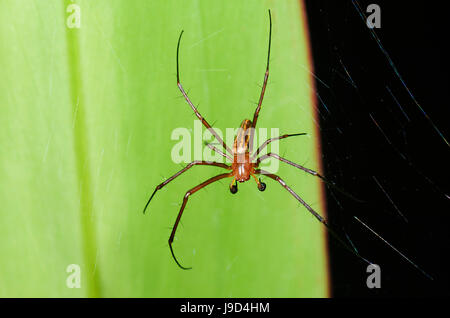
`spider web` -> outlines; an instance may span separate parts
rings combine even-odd
[[[337,225],[341,235],[360,252],[362,256],[381,266],[381,289],[369,289],[366,285],[366,265],[340,246],[333,238],[329,237],[332,292],[334,296],[442,296],[449,293],[444,288],[449,279],[443,255],[447,249],[449,198],[447,164],[449,160],[448,119],[445,115],[448,81],[443,46],[445,29],[440,14],[446,11],[436,8],[401,4],[385,1],[377,1],[381,9],[381,29],[370,30],[363,19],[370,1],[323,1],[311,0],[306,3],[315,69],[317,104],[320,121],[324,172],[326,177],[365,203],[352,201],[331,188],[327,189],[327,211],[330,221]],[[355,215],[434,278],[429,279],[354,219]]]

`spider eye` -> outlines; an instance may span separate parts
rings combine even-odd
[[[261,192],[265,190],[266,188],[266,184],[262,182],[260,182],[260,185],[259,183],[258,188]]]
[[[235,184],[230,187],[230,192],[233,194],[237,193],[238,190],[237,185],[238,184]]]

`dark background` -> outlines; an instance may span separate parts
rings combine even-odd
[[[436,297],[448,296],[449,270],[445,261],[448,248],[449,199],[445,196],[450,192],[448,180],[449,147],[439,135],[408,93],[357,11],[352,1],[312,0],[306,1],[315,70],[315,74],[323,83],[316,81],[317,92],[323,102],[317,101],[320,114],[324,173],[340,187],[365,202],[359,203],[330,188],[327,189],[328,217],[343,238],[347,234],[362,256],[381,266],[381,289],[371,289],[366,287],[366,264],[342,247],[333,237],[329,236],[330,258],[333,296],[381,297],[392,296],[413,296]],[[446,138],[450,138],[448,131],[448,93],[449,89],[448,68],[448,38],[447,8],[442,7],[442,2],[415,3],[408,1],[376,1],[381,8],[381,28],[374,30],[416,100]],[[357,216],[434,278],[430,280],[353,219],[353,215]],[[377,179],[396,206],[406,216],[408,223],[402,219],[394,206],[372,177]],[[365,14],[369,1],[358,1]],[[388,88],[402,108],[397,105]],[[379,124],[380,130],[370,116]]]

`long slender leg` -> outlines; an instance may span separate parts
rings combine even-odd
[[[315,216],[318,221],[325,224],[326,225],[328,225],[325,219],[318,213],[313,209],[302,199],[278,176],[265,171],[260,169],[256,169],[258,170],[255,170],[255,174],[261,174],[266,176],[278,182],[300,202],[309,212]]]
[[[197,117],[202,123],[221,144],[222,144],[223,148],[231,154],[233,154],[232,153],[231,149],[227,146],[223,140],[217,133],[210,125],[203,116],[199,113],[197,109],[190,100],[181,83],[180,84],[179,67],[179,50],[181,38],[183,34],[184,30],[180,34],[178,41],[177,48],[176,62],[177,70],[177,85],[184,97],[187,102],[195,113]]]
[[[278,154],[272,153],[266,153],[268,154],[262,156],[258,158],[256,162],[257,166],[264,160],[265,160],[271,157],[275,158],[290,165],[300,169],[312,175],[322,177],[320,174],[315,171],[297,164],[279,156]]]
[[[215,166],[227,169],[231,169],[231,167],[225,164],[221,163],[214,162],[200,161],[193,161],[181,170],[174,174],[174,175],[167,179],[162,183],[157,186],[156,187],[154,191],[150,197],[143,211],[144,215],[149,204],[156,192],[162,188],[177,177],[186,171],[190,168],[195,165],[204,165]]]
[[[297,195],[280,177],[274,174],[272,174],[260,169],[255,170],[255,174],[261,174],[266,176],[276,181],[281,185],[290,193],[320,222],[325,225],[328,231],[350,252],[368,264],[372,264],[372,263],[360,255],[354,245],[350,246],[336,233],[330,225],[327,220],[318,213]],[[405,260],[407,261],[423,274],[425,276],[431,280],[434,280],[430,275],[420,268],[417,264],[412,261],[404,254],[397,249],[391,244],[382,237],[366,224],[359,219],[355,216],[353,216],[355,219],[373,234],[392,249]]]
[[[258,117],[261,107],[265,92],[269,74],[269,66],[270,54],[271,42],[272,24],[271,13],[269,9],[269,39],[268,52],[266,68],[265,76],[264,77],[262,89],[260,95],[259,101],[253,117],[252,126],[255,129],[256,125]]]
[[[328,231],[350,252],[368,264],[372,263],[363,257],[356,251],[351,247],[342,239],[340,237],[332,228],[329,224],[327,220],[318,213],[309,205],[298,195],[285,183],[283,179],[276,175],[260,169],[255,170],[255,174],[259,174],[264,175],[276,181],[292,195],[296,199],[320,222],[325,225]]]
[[[183,199],[183,202],[177,217],[173,228],[168,242],[171,253],[175,261],[179,267],[185,270],[190,269],[191,269],[191,267],[187,268],[182,266],[178,261],[173,251],[172,245],[178,225],[188,200],[189,196],[208,185],[214,182],[227,177],[231,177],[233,173],[224,173],[226,174],[221,174],[211,178],[193,188],[187,192],[186,193]]]
[[[273,141],[279,140],[294,136],[306,135],[306,133],[299,133],[295,134],[287,134],[280,136],[271,138],[265,141],[257,150],[252,156],[252,160],[270,143]]]
[[[232,157],[228,155],[229,154],[223,152],[218,149],[213,145],[209,143],[204,144],[211,149],[224,157],[228,159],[232,162],[233,161]]]
[[[316,176],[320,178],[323,182],[332,187],[344,195],[350,198],[355,201],[362,203],[366,201],[364,201],[355,197],[347,192],[343,190],[334,183],[328,180],[317,172],[311,169],[302,166],[286,159],[281,157],[277,154],[272,153],[268,153],[268,154],[262,156],[258,158],[256,162],[256,166],[258,166],[262,161],[271,157],[272,157],[290,165],[302,170],[314,176]]]
[[[269,9],[269,38],[268,51],[266,69],[265,73],[262,87],[257,107],[254,113],[252,124],[252,133],[251,131],[249,146],[250,144],[250,150],[252,150],[254,134],[254,129],[256,126],[258,117],[261,107],[265,92],[269,75],[269,67],[270,53],[271,45],[272,23],[271,12]]]

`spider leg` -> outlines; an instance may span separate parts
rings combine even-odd
[[[180,81],[179,70],[179,50],[181,39],[182,36],[184,31],[181,31],[178,41],[177,48],[176,60],[177,74],[177,85],[179,89],[183,95],[185,99],[192,109],[193,110],[197,117],[202,123],[221,144],[222,144],[223,148],[231,154],[233,153],[229,147],[227,146],[223,140],[217,133],[210,125],[206,120],[198,111],[189,98],[182,85]]]
[[[189,196],[193,194],[199,190],[212,183],[227,177],[231,177],[233,173],[224,173],[226,174],[221,174],[211,178],[200,184],[188,191],[186,193],[183,199],[183,202],[175,222],[169,239],[168,242],[171,253],[177,265],[184,270],[191,269],[191,267],[183,267],[178,261],[173,251],[172,245],[178,225],[188,200]]]
[[[357,257],[363,261],[368,264],[372,264],[372,263],[360,255],[356,250],[351,247],[335,232],[326,219],[319,214],[286,184],[283,179],[276,175],[260,169],[255,170],[255,174],[259,174],[264,175],[276,181],[292,195],[296,199],[320,222],[324,225],[327,229],[342,245],[346,249]]]
[[[205,143],[205,145],[211,149],[224,157],[228,159],[232,162],[233,161],[232,157],[218,149],[213,145],[210,143]]]
[[[251,159],[254,160],[257,155],[270,143],[273,141],[279,140],[290,137],[295,136],[306,135],[306,133],[298,133],[296,134],[287,134],[280,136],[274,137],[267,140],[261,145],[253,155]]]
[[[190,168],[195,165],[204,165],[215,166],[227,169],[231,169],[231,167],[225,164],[216,162],[198,161],[193,161],[181,170],[176,173],[172,176],[157,186],[156,187],[145,206],[143,211],[144,215],[149,204],[156,192],[162,188],[177,177],[186,171]]]
[[[249,144],[250,146],[250,151],[251,151],[253,144],[254,133],[254,129],[256,126],[258,117],[261,107],[265,92],[268,80],[269,72],[269,67],[270,53],[271,45],[272,23],[271,12],[272,11],[268,10],[269,16],[269,38],[268,51],[266,69],[265,73],[262,87],[257,107],[254,114],[252,124],[252,128],[253,128],[251,132]]]
[[[357,202],[364,203],[365,201],[359,199],[354,197],[354,196],[343,190],[334,183],[328,180],[317,172],[313,170],[300,165],[281,157],[277,154],[272,153],[268,153],[268,154],[262,156],[258,158],[256,162],[256,166],[258,166],[262,161],[271,157],[279,160],[290,165],[302,170],[314,176],[316,176],[320,178],[323,182],[332,187],[344,195]]]

